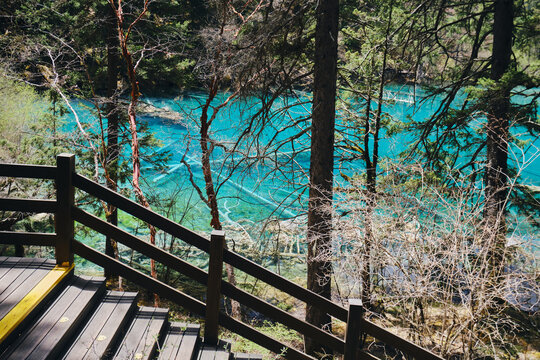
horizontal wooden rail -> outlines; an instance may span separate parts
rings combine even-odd
[[[102,267],[110,269],[112,273],[123,277],[149,290],[182,306],[188,310],[200,316],[204,316],[206,311],[204,303],[168,285],[130,267],[129,266],[94,249],[74,239],[73,244],[73,249],[76,254]]]
[[[338,352],[343,353],[345,344],[343,340],[309,323],[295,317],[287,312],[236,287],[227,282],[222,281],[221,290],[223,294],[260,313],[281,323],[289,328],[324,344]]]
[[[300,300],[318,307],[330,315],[342,321],[346,322],[348,313],[347,309],[299,285],[273,272],[242,256],[229,250],[225,249],[223,255],[224,261],[238,269]]]
[[[301,360],[314,360],[316,359],[304,353],[274,339],[256,330],[252,327],[220,312],[219,317],[219,324],[228,329],[246,338],[277,354],[282,354],[286,359]]]
[[[98,198],[107,202],[112,205],[162,230],[208,253],[209,251],[209,240],[163,216],[158,214],[123,196],[89,179],[78,174],[74,174],[73,181],[74,186]]]
[[[143,219],[148,223],[208,253],[209,251],[209,240],[190,230],[172,221],[97,183],[78,174],[74,174],[73,184],[80,189],[102,200],[106,201],[124,211],[140,219]],[[300,300],[318,307],[322,309],[332,316],[342,321],[347,321],[347,309],[279,275],[240,255],[228,250],[224,250],[224,261],[244,272],[259,279],[276,288]]]
[[[204,285],[207,285],[208,273],[161,249],[149,243],[144,241],[129,233],[77,207],[73,207],[72,212],[74,219],[82,224],[116,240],[121,243],[159,262],[164,265],[185,275]],[[291,315],[285,311],[238,288],[223,280],[220,287],[223,294],[269,317],[298,332],[327,345],[337,351],[343,353],[344,343],[341,339]]]
[[[56,234],[52,233],[26,232],[0,231],[0,243],[5,244],[11,244],[45,246],[55,246],[57,238]]]
[[[133,235],[75,206],[72,210],[74,220],[119,242],[138,252],[147,256],[205,285],[206,286],[208,274],[204,271],[192,265],[180,258],[148,242],[144,241]]]
[[[205,316],[206,308],[204,303],[168,285],[130,267],[76,240],[73,244],[74,253],[102,267],[108,267],[111,272],[154,292],[160,296],[168,299],[182,306],[188,310],[200,316]],[[278,341],[227,315],[219,313],[219,323],[226,328],[279,354],[281,353],[283,349],[288,349],[286,355],[288,359],[311,360],[315,359],[295,349],[290,348],[285,344]]]
[[[11,211],[18,211],[32,213],[55,213],[57,209],[57,204],[56,200],[30,199],[0,198],[0,210]]]
[[[3,177],[33,178],[40,179],[48,179],[52,180],[56,179],[56,167],[54,166],[35,165],[17,164],[12,164],[0,163],[0,176]]]
[[[409,355],[417,359],[428,360],[443,360],[443,358],[438,356],[427,350],[399,336],[392,333],[362,317],[360,326],[362,331],[378,339],[387,344],[392,346]]]
[[[210,240],[89,179],[75,173],[73,155],[63,154],[58,157],[58,167],[33,165],[0,164],[0,177],[38,178],[56,180],[59,189],[64,189],[72,199],[74,186],[150,224],[175,237],[208,253],[210,249]],[[73,201],[65,202],[62,208],[56,200],[0,198],[0,210],[34,213],[55,213],[57,217],[63,210],[70,224],[75,220],[157,261],[166,266],[187,276],[204,285],[208,285],[209,277],[207,272],[158,247],[147,242],[73,205]],[[57,254],[62,250],[72,256],[73,252],[98,265],[182,306],[193,313],[203,316],[207,313],[206,304],[186,294],[76,240],[72,236],[61,236],[57,229],[58,234],[0,231],[0,243],[9,244],[55,246]],[[257,297],[217,277],[217,287],[221,289],[221,293],[301,334],[327,346],[337,352],[345,353],[345,341],[308,323]],[[225,249],[223,253],[223,261],[244,272],[304,302],[318,307],[337,319],[347,322],[349,310],[265,268],[243,256]],[[292,348],[240,321],[220,312],[218,321],[222,326],[278,354],[283,354],[287,359],[314,360],[311,356]],[[358,331],[353,331],[348,327],[351,334],[366,333],[416,359],[438,360],[442,358],[408,341],[361,317],[358,321]],[[348,348],[347,354],[355,353],[352,349],[357,348],[356,357],[372,360],[377,357],[359,349],[356,340],[349,344],[349,340],[358,337],[355,335],[347,340]],[[57,175],[63,161],[68,158],[70,167],[64,166],[63,176]],[[62,238],[68,239],[69,246],[62,245],[58,248]],[[60,186],[65,179],[66,185]]]

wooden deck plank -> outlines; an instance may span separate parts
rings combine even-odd
[[[198,360],[214,360],[215,358],[216,350],[215,346],[208,345],[203,343],[204,344],[201,344],[199,353]]]
[[[63,350],[67,340],[77,331],[81,323],[100,297],[104,289],[104,278],[98,278],[94,277],[89,279],[86,285],[69,307],[63,312],[47,335],[40,343],[26,360],[58,359],[58,354]]]
[[[230,356],[230,355],[229,351],[222,348],[218,348],[216,351],[214,360],[228,360]]]
[[[18,277],[25,272],[30,269],[34,269],[38,268],[41,264],[45,262],[46,259],[22,258],[8,270],[0,280],[0,295],[4,293],[14,282],[16,282]]]
[[[168,309],[156,308],[154,312],[154,315],[150,322],[150,324],[145,335],[144,336],[137,349],[136,354],[141,354],[145,357],[152,358],[155,353],[157,349],[158,344],[168,322]]]
[[[180,323],[172,323],[168,330],[162,346],[159,352],[159,360],[172,360],[176,358],[176,354],[184,336],[184,331],[188,324]]]
[[[174,331],[172,334],[176,341],[171,345],[166,339],[163,346],[164,352],[162,357],[160,353],[159,360],[190,360],[195,358],[196,348],[199,341],[200,326],[195,324],[173,323],[170,328],[169,332]],[[177,333],[175,332],[181,330]]]
[[[0,320],[0,343],[2,343],[26,318],[36,310],[40,304],[61,282],[73,272],[73,266],[69,267],[61,267],[55,266],[37,285],[33,287],[31,291],[14,307]]]
[[[114,359],[124,360],[127,359],[134,359],[136,355],[136,350],[138,347],[150,324],[150,321],[154,314],[154,308],[148,307],[140,307],[138,310],[132,323],[118,349],[117,353],[115,354]]]
[[[262,355],[252,354],[251,354],[238,353],[234,354],[234,360],[262,360]]]
[[[122,332],[123,328],[128,320],[128,316],[135,305],[137,293],[129,293],[114,291],[109,291],[100,304],[92,316],[79,336],[75,341],[64,357],[65,360],[70,359],[74,360],[93,359],[98,359],[103,357],[108,351],[117,338]]]
[[[6,262],[9,258],[5,256],[1,256],[3,257],[0,257],[0,280],[3,275],[10,267],[10,265],[8,268],[7,262]]]
[[[85,280],[79,277],[75,277],[70,282],[55,301],[51,305],[39,319],[35,322],[33,326],[23,333],[15,343],[11,345],[10,350],[6,355],[6,359],[25,359],[46,335],[54,322],[48,321],[42,321],[57,313],[58,313],[60,309],[64,309],[68,307],[78,295],[84,286]]]
[[[61,344],[62,337],[77,325],[77,320],[80,320],[80,312],[87,308],[102,285],[103,287],[103,281],[98,281],[92,278],[77,277],[70,282],[67,287],[30,329],[23,334],[11,347],[11,350],[6,357],[8,359],[40,359],[55,358],[54,353]]]
[[[184,336],[177,353],[176,360],[185,359],[193,359],[195,356],[197,346],[200,341],[200,336],[199,338],[200,330],[200,325],[188,325],[188,328],[184,331]]]
[[[46,264],[42,264],[42,266],[38,268],[28,268],[17,277],[5,290],[0,296],[0,320],[19,303],[49,272],[52,269]]]
[[[22,258],[18,257],[6,257],[2,263],[2,265],[0,268],[0,284],[3,284],[2,280],[3,276],[13,268]]]

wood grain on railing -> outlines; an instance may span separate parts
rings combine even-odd
[[[360,326],[364,332],[384,342],[417,359],[428,360],[443,360],[443,358],[434,354],[431,352],[399,336],[394,334],[383,328],[364,318],[360,319]]]
[[[105,201],[130,214],[188,243],[208,253],[209,251],[209,240],[163,216],[156,213],[125,197],[89,179],[78,174],[74,174],[73,179],[74,186],[100,199]]]
[[[0,231],[0,243],[4,244],[23,245],[50,246],[55,246],[57,237],[54,233],[28,232],[1,231]]]
[[[26,178],[45,179],[54,180],[56,177],[56,170],[57,170],[55,166],[34,165],[18,164],[12,164],[0,163],[0,176],[3,177]]]
[[[296,360],[314,360],[316,359],[279,341],[274,339],[263,333],[258,331],[252,327],[220,312],[219,321],[220,325],[248,339],[277,354],[285,355],[284,358]]]
[[[182,306],[186,309],[198,315],[205,316],[205,304],[198,300],[168,285],[132,268],[125,264],[98,251],[74,239],[73,245],[74,253],[100,266],[109,268],[111,272],[148,289],[162,297],[166,298]]]
[[[73,182],[76,187],[102,200],[106,201],[124,211],[182,240],[187,243],[196,247],[208,253],[210,244],[209,240],[190,230],[101,185],[78,174],[74,174]],[[299,285],[294,283],[246,258],[229,250],[225,249],[223,255],[224,261],[244,272],[259,279],[276,288],[300,300],[318,307],[325,310],[330,315],[342,321],[347,321],[347,310],[343,307]]]
[[[4,198],[0,198],[0,209],[7,211],[18,211],[32,213],[55,213],[57,210],[57,204],[56,200],[40,199],[26,199]]]

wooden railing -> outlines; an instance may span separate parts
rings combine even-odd
[[[112,274],[121,276],[205,318],[205,342],[216,343],[219,325],[252,341],[271,351],[289,359],[314,359],[310,355],[291,347],[220,311],[221,296],[226,296],[324,345],[339,354],[344,354],[344,360],[361,359],[378,359],[373,355],[361,349],[360,335],[367,334],[417,359],[443,359],[430,352],[386,330],[364,318],[362,304],[357,300],[351,300],[348,309],[302,287],[240,255],[224,248],[225,234],[221,231],[212,232],[210,240],[178,224],[87,178],[76,173],[74,155],[62,154],[57,156],[57,166],[46,166],[7,164],[0,164],[0,177],[19,177],[56,180],[56,200],[0,198],[0,211],[18,211],[36,213],[52,213],[55,217],[55,234],[0,231],[0,243],[11,244],[54,246],[57,264],[72,263],[74,253],[102,267]],[[209,254],[209,268],[208,272],[190,264],[178,257],[127,232],[76,206],[74,197],[75,189],[81,190]],[[74,236],[74,221],[84,225],[208,287],[205,303],[76,240]],[[347,323],[345,340],[293,316],[285,311],[223,280],[223,261],[228,264],[306,303],[321,309],[333,317]]]

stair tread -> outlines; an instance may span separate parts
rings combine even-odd
[[[135,318],[120,345],[113,359],[135,359],[139,360],[146,359],[150,359],[153,355],[158,345],[159,338],[164,328],[167,324],[168,313],[168,309],[148,307],[140,307],[137,311]]]
[[[108,291],[103,299],[86,324],[84,328],[74,341],[71,347],[64,356],[65,360],[70,359],[77,360],[96,359],[101,358],[110,351],[116,339],[122,332],[123,328],[129,320],[129,315],[136,304],[137,293],[131,292]]]
[[[4,318],[6,314],[18,304],[32,289],[36,285],[41,281],[54,266],[55,264],[44,259],[31,259],[35,261],[27,262],[24,267],[20,266],[10,267],[10,271],[5,273],[0,280],[0,319]],[[6,269],[4,266],[2,269]]]
[[[166,335],[163,346],[161,347],[159,355],[159,360],[189,360],[193,358],[196,350],[196,346],[198,342],[200,330],[200,326],[195,324],[189,324],[177,322],[171,324],[170,328]]]
[[[229,342],[220,341],[218,345],[201,344],[200,350],[198,355],[197,360],[228,360],[230,356],[230,352],[226,349],[231,346]]]
[[[0,276],[0,282],[2,278],[2,277],[12,269],[21,259],[25,259],[26,258],[14,257],[4,257],[1,259]]]
[[[72,331],[76,328],[104,287],[104,278],[80,277],[75,277],[68,283],[66,287],[56,299],[34,323],[31,327],[20,336],[8,349],[5,358],[8,359],[34,359],[39,360],[51,358],[55,358],[65,341],[70,336]]]
[[[262,360],[262,355],[245,353],[235,353],[233,357],[234,360]]]

